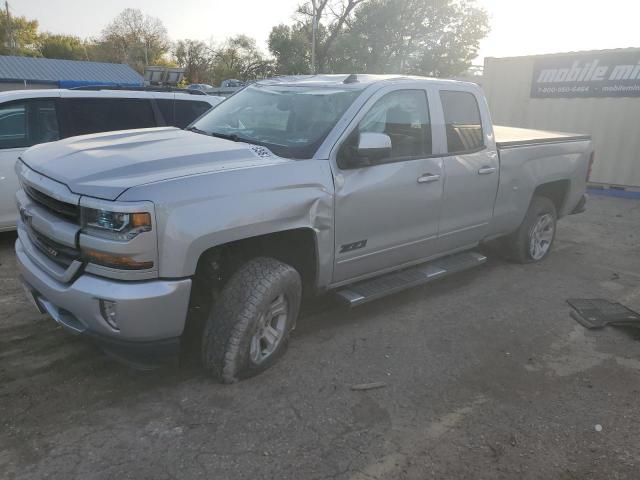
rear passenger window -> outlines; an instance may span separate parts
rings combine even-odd
[[[29,117],[30,133],[30,144],[33,145],[58,140],[60,137],[55,103],[50,100],[37,100],[30,102],[29,107],[30,113]]]
[[[200,116],[211,108],[211,105],[207,102],[199,101],[177,100],[175,101],[174,118],[173,125],[179,128],[184,128],[187,126]]]
[[[152,107],[151,101],[143,99],[115,99],[111,114],[110,122],[111,130],[131,129],[144,128],[148,128],[157,126]]]
[[[375,103],[360,123],[358,128],[360,132],[370,132],[385,133],[390,137],[392,146],[391,161],[423,157],[432,154],[431,129],[426,93],[421,90],[399,90],[387,94]]]
[[[0,148],[3,149],[23,147],[28,146],[27,127],[27,112],[26,103],[21,102],[19,103],[11,103],[0,105]]]
[[[444,114],[446,130],[448,153],[453,154],[466,152],[481,149],[484,145],[480,112],[475,96],[469,92],[455,91],[441,91],[440,96]]]
[[[155,127],[156,123],[150,100],[140,99],[102,98],[78,98],[76,99],[67,99],[69,118],[72,135],[79,135],[119,130]]]
[[[26,147],[59,139],[59,133],[55,101],[43,99],[41,100],[30,100],[6,103],[0,106],[0,149],[4,149]]]

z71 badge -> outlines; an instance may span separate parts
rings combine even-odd
[[[340,252],[338,253],[342,253],[349,252],[355,250],[360,249],[366,246],[367,242],[367,239],[366,239],[356,242],[342,245],[340,248]]]

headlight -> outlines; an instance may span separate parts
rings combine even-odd
[[[152,227],[151,216],[148,212],[134,213],[125,213],[85,207],[82,207],[81,214],[83,231],[88,234],[114,240],[128,241],[132,239],[141,233],[151,231]]]
[[[123,272],[134,270],[146,272],[136,272],[135,279],[140,279],[142,275],[157,276],[156,266],[158,255],[158,247],[155,232],[155,208],[153,203],[149,201],[127,202],[116,203],[89,197],[80,197],[81,215],[81,228],[78,240],[81,256],[86,265],[86,272],[121,279],[128,279],[132,276]]]

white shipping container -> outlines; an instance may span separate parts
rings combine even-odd
[[[622,83],[626,88],[633,83],[628,77],[640,71],[640,62],[635,72],[625,64],[625,69],[611,62],[608,72],[603,65],[608,58],[637,53],[640,60],[640,48],[608,51],[585,52],[584,60],[574,54],[564,54],[503,58],[486,58],[482,83],[495,124],[576,133],[587,133],[592,135],[596,152],[596,158],[591,177],[592,183],[640,187],[640,96],[553,98],[532,98],[532,85],[534,78],[544,77],[547,82],[557,81],[560,86],[568,74],[574,81],[574,86],[584,79],[585,85],[590,77],[599,76],[608,79],[619,79],[623,72],[627,76]],[[555,79],[553,70],[533,73],[537,61],[550,59],[549,63],[560,62],[571,55],[567,68],[559,69]],[[603,87],[595,87],[600,91],[605,91]],[[636,82],[640,84],[640,75]]]

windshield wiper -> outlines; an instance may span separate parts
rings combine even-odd
[[[208,134],[214,137],[220,138],[233,141],[236,142],[241,141],[246,142],[244,141],[251,143],[248,140],[240,138],[237,134],[227,134],[215,132],[208,132]]]
[[[240,142],[252,144],[256,145],[267,146],[267,144],[254,139],[247,138],[238,136],[237,134],[227,134],[216,132],[209,132],[208,134],[214,137],[230,140],[236,142]]]
[[[184,129],[190,131],[197,133],[215,137],[233,141],[236,142],[243,141],[241,142],[253,143],[251,140],[242,138],[235,134],[227,134],[215,132],[208,132],[200,129],[194,126],[191,126]]]
[[[190,126],[185,128],[186,131],[190,131],[195,133],[208,135],[208,132],[205,131],[198,128],[194,126]]]
[[[199,129],[196,126],[186,127],[186,130],[201,134],[207,135],[228,140],[235,142],[240,142],[264,146],[269,146],[269,144],[265,142],[261,142],[257,140],[241,137],[236,134],[227,134],[216,132],[209,132]]]

